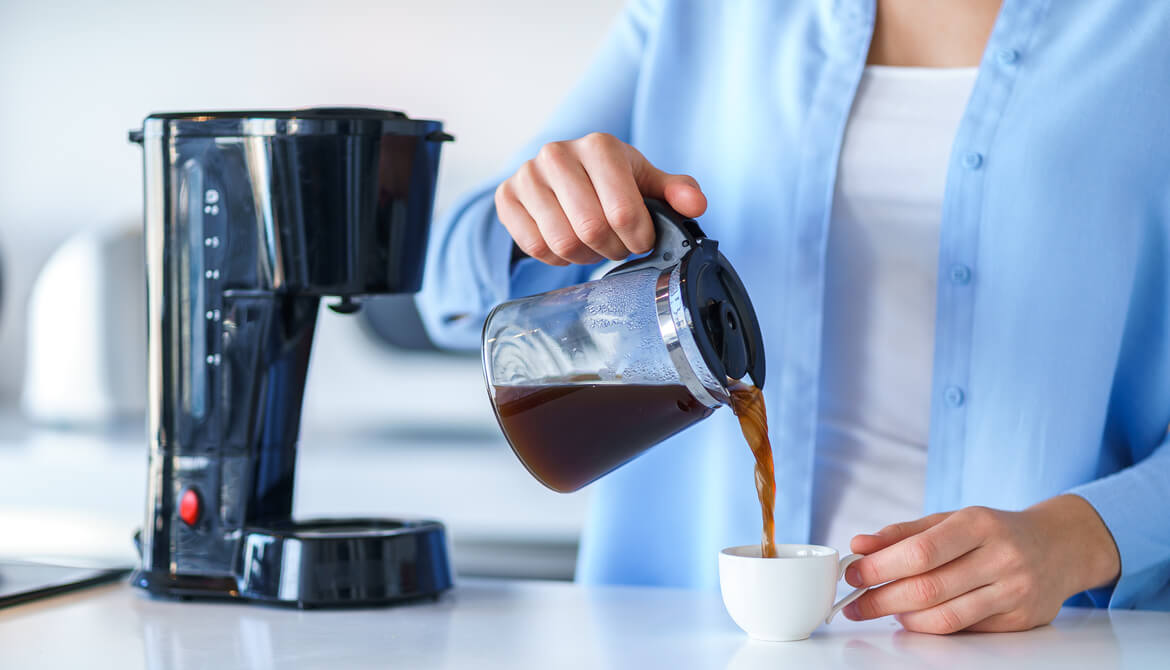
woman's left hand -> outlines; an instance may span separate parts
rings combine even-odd
[[[867,555],[848,568],[845,581],[854,586],[876,586],[843,611],[848,618],[858,620],[894,615],[907,630],[944,634],[963,630],[986,631],[1019,631],[1051,622],[1068,596],[1115,581],[1120,571],[1120,557],[1110,532],[1088,502],[1076,495],[1060,495],[1017,513],[974,506],[889,526],[873,535],[857,535],[851,542],[852,551]]]

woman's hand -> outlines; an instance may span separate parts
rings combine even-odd
[[[970,507],[884,528],[875,535],[857,535],[851,542],[852,551],[867,555],[848,568],[845,579],[853,586],[885,585],[872,589],[843,611],[850,620],[870,619],[893,614],[907,630],[942,634],[964,630],[987,631],[1019,631],[1051,622],[1066,599],[1076,593],[1113,582],[1120,572],[1120,558],[1111,534],[1089,503],[1076,495],[1061,495],[1017,513],[978,507]]]
[[[528,161],[495,191],[495,205],[500,219],[519,248],[528,255],[551,265],[590,264],[605,258],[618,261],[632,253],[648,252],[653,246],[655,237],[652,222],[643,201],[643,196],[664,199],[683,216],[697,217],[706,210],[706,200],[695,180],[689,176],[668,174],[651,165],[636,149],[608,134],[594,133],[576,140],[550,143],[543,146],[536,158]]]

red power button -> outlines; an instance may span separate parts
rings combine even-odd
[[[179,506],[179,518],[189,526],[194,526],[198,520],[201,512],[201,501],[198,492],[193,488],[187,488],[182,494]]]

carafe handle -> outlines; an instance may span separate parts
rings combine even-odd
[[[646,198],[645,202],[655,229],[655,244],[653,250],[647,255],[630,261],[618,266],[605,275],[609,276],[647,268],[670,269],[677,265],[685,255],[695,248],[698,241],[707,238],[696,221],[683,216],[675,211],[667,204],[661,200]]]

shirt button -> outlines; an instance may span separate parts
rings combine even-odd
[[[1001,65],[1010,65],[1014,64],[1018,61],[1020,53],[1014,49],[1002,49],[997,52],[996,57],[998,61]]]
[[[971,269],[967,266],[963,264],[956,264],[951,266],[950,271],[950,279],[953,284],[960,285],[965,285],[969,283],[971,279]]]
[[[962,158],[962,165],[969,170],[976,170],[982,165],[983,159],[982,153],[974,152],[969,152]]]
[[[950,386],[945,389],[944,398],[948,406],[955,408],[961,407],[964,403],[965,398],[964,393],[958,386]]]

